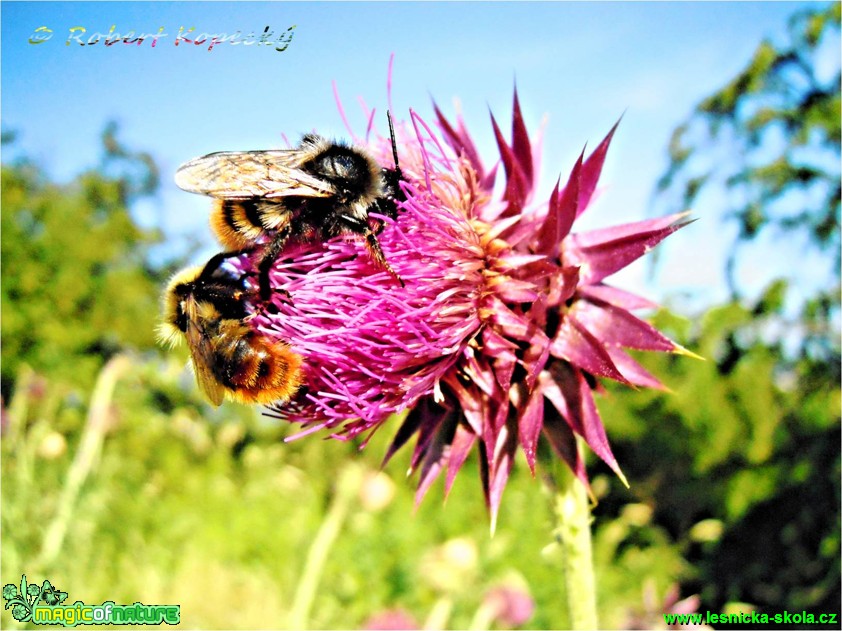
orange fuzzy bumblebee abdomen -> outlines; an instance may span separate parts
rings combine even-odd
[[[214,364],[217,377],[226,390],[227,398],[244,403],[266,404],[280,400],[288,400],[299,388],[303,379],[302,358],[287,345],[273,340],[251,330],[245,325],[236,321],[226,321],[220,328],[216,346],[218,361]]]
[[[237,200],[229,199],[216,199],[210,217],[210,226],[219,241],[227,251],[238,251],[252,247],[269,230],[276,231],[288,223],[290,214],[283,206],[254,199]]]

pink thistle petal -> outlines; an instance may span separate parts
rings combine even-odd
[[[595,298],[628,310],[645,309],[654,309],[658,308],[658,304],[637,295],[618,288],[600,283],[596,285],[584,285],[578,288],[579,293],[586,298]]]
[[[419,139],[419,142],[423,143],[417,127],[419,124],[427,133],[427,137],[434,147],[435,146],[438,152],[436,159],[449,169],[453,168],[453,164],[450,158],[439,141],[437,136],[426,122],[419,116],[415,112],[411,110],[412,121],[416,131],[416,135]]]
[[[533,338],[532,342],[524,353],[523,364],[527,372],[525,382],[528,390],[532,391],[539,375],[546,365],[550,352],[551,341],[543,331],[538,330]]]
[[[543,258],[526,263],[517,270],[511,270],[510,273],[519,277],[527,277],[540,286],[544,285],[543,281],[551,281],[559,275],[561,269],[557,263],[554,263],[545,258]]]
[[[332,89],[339,114],[351,138],[356,142],[357,139],[345,113],[343,105],[338,91],[338,87],[335,79],[332,83]]]
[[[580,193],[582,182],[582,171],[583,165],[584,149],[576,161],[566,184],[560,195],[558,202],[558,231],[556,238],[558,239],[556,249],[560,246],[562,241],[569,233],[573,223],[581,207],[580,197]]]
[[[522,448],[533,477],[535,473],[535,465],[538,440],[543,427],[544,411],[544,394],[538,389],[534,389],[528,396],[526,403],[518,402],[514,407],[521,410],[517,419],[518,433],[518,439]]]
[[[421,424],[425,414],[433,414],[428,408],[428,404],[427,400],[422,400],[409,412],[399,427],[397,432],[390,445],[381,463],[381,467],[385,467],[388,462],[400,448],[404,446],[417,431]]]
[[[589,495],[593,496],[590,486],[584,461],[579,450],[574,434],[560,416],[553,415],[553,421],[545,420],[544,427],[545,435],[556,452],[567,464],[585,488]]]
[[[461,406],[461,410],[467,422],[475,434],[482,436],[485,428],[486,412],[484,402],[476,391],[475,387],[469,388],[462,385],[458,376],[449,374],[443,378],[443,382],[453,394]]]
[[[498,168],[500,163],[498,162],[481,178],[479,180],[480,189],[486,191],[490,191],[493,189],[496,178]],[[485,212],[481,215],[485,218]],[[490,205],[485,208],[488,208],[492,205]],[[486,209],[480,209],[483,211]]]
[[[550,347],[550,353],[555,357],[566,360],[573,365],[581,368],[594,375],[605,377],[627,384],[629,383],[617,369],[602,343],[572,317],[568,314],[560,325],[559,330]]]
[[[621,120],[618,120],[606,136],[586,161],[583,167],[581,181],[579,188],[578,206],[576,216],[580,216],[587,208],[591,200],[602,170],[609,146],[615,132]]]
[[[526,311],[534,324],[537,333],[540,333],[540,337],[533,336],[529,343],[533,345],[537,343],[543,343],[543,339],[549,345],[549,339],[546,334],[548,307],[548,293],[546,289],[540,294],[536,300],[531,303]],[[553,314],[555,317],[555,309]]]
[[[578,267],[568,267],[561,270],[557,277],[552,279],[548,297],[548,304],[552,306],[558,306],[565,303],[573,297],[579,287],[580,271]]]
[[[582,483],[590,494],[589,482],[584,462],[579,451],[574,434],[569,425],[555,407],[551,408],[545,408],[545,412],[543,424],[543,431],[553,449],[567,464],[571,470]],[[558,392],[558,397],[562,397],[557,386],[545,371],[539,379],[539,383],[547,383]]]
[[[542,268],[546,262],[546,257],[542,254],[506,254],[498,257],[496,262],[498,269],[509,271],[513,271],[519,268],[540,264]]]
[[[512,303],[527,302],[532,302],[538,299],[539,295],[537,286],[532,282],[517,280],[505,275],[501,275],[488,281],[488,287],[495,289],[497,296],[504,300]]]
[[[500,238],[510,241],[511,235],[510,231],[514,228],[519,228],[523,221],[522,216],[513,216],[507,218],[499,219],[487,228],[484,236],[489,241]]]
[[[508,355],[504,355],[495,359],[494,364],[494,371],[500,391],[507,392],[512,384],[512,379],[517,362],[516,356],[513,354]]]
[[[622,349],[615,347],[609,347],[607,350],[617,368],[629,382],[635,386],[651,388],[667,392],[671,391],[646,370]]]
[[[641,350],[665,352],[674,352],[679,347],[649,324],[637,318],[626,310],[606,302],[594,300],[578,300],[571,308],[568,315],[573,318],[586,329],[606,345],[612,345]]]
[[[498,333],[492,327],[485,327],[482,332],[483,350],[483,354],[487,355],[494,358],[499,357],[504,354],[513,353],[519,346]]]
[[[491,521],[491,532],[495,532],[498,512],[503,493],[511,471],[517,446],[517,434],[504,427],[498,436],[495,452],[489,467],[489,484],[487,498]]]
[[[501,389],[495,394],[499,395],[486,400],[486,416],[483,428],[483,438],[490,453],[495,453],[500,433],[505,427],[509,414],[509,407],[508,390]]]
[[[455,129],[444,116],[436,104],[434,102],[434,111],[447,143],[454,151],[458,155],[463,155],[474,169],[477,174],[479,180],[482,181],[486,174],[478,152],[470,136],[465,129],[461,117],[457,117],[457,121],[458,129]]]
[[[605,431],[594,402],[591,389],[581,371],[561,364],[556,363],[553,367],[553,376],[558,386],[558,392],[546,387],[544,393],[568,423],[573,431],[583,437],[591,450],[605,462],[625,483],[625,479],[610,448]]]
[[[502,490],[501,488],[495,496],[492,492],[494,485],[500,483],[499,468],[500,463],[511,468],[511,461],[506,463],[504,457],[506,453],[505,446],[506,442],[512,442],[511,448],[512,454],[516,447],[516,435],[512,436],[506,425],[509,417],[509,399],[498,397],[485,399],[483,430],[481,437],[487,459],[488,470],[487,485],[485,490],[489,508],[493,508],[493,501],[495,497],[499,500]],[[507,478],[508,472],[501,480],[504,485]]]
[[[592,230],[574,235],[578,244],[586,247],[599,245],[625,237],[633,237],[658,231],[672,227],[678,229],[693,222],[691,220],[676,227],[678,222],[689,216],[690,212],[686,211],[665,216],[598,229]]]
[[[550,196],[548,207],[547,215],[539,233],[539,237],[536,249],[553,259],[557,258],[560,250],[562,229],[561,224],[562,219],[560,216],[561,206],[559,198],[559,192],[560,178],[556,184]],[[572,227],[572,220],[570,223]]]
[[[606,433],[593,397],[593,393],[584,376],[580,371],[578,374],[582,405],[581,410],[585,432],[584,437],[588,445],[615,473],[627,487],[628,484],[611,450]]]
[[[392,79],[393,75],[394,59],[395,55],[394,52],[390,54],[387,72],[386,92],[387,96],[387,102],[389,111],[394,111],[393,103],[392,98]]]
[[[558,257],[563,239],[568,235],[581,206],[580,201],[580,192],[584,150],[575,164],[562,193],[558,195],[558,183],[551,195],[549,203],[547,216],[541,230],[538,249],[554,259]]]
[[[485,358],[480,362],[477,357],[472,348],[467,348],[465,352],[464,367],[464,372],[479,389],[488,396],[493,396],[496,390],[495,381],[495,376],[499,379],[496,369],[491,368]],[[514,362],[514,355],[510,353],[501,355],[495,362],[495,368],[498,363],[508,361]]]
[[[512,152],[515,160],[524,176],[527,183],[527,192],[531,191],[534,184],[534,175],[532,151],[529,136],[524,122],[516,88],[514,91],[512,125]]]
[[[501,216],[506,217],[516,214],[520,214],[522,210],[530,189],[529,183],[521,167],[520,163],[509,146],[504,139],[492,113],[491,115],[492,125],[506,176],[506,187],[504,197],[507,205]]]
[[[581,283],[594,284],[623,268],[650,250],[666,237],[691,222],[684,222],[663,227],[656,227],[663,223],[663,219],[655,219],[581,234],[569,235],[565,240],[563,246],[563,264],[569,266],[580,266],[582,270]],[[686,215],[682,214],[672,216],[677,220]]]
[[[572,368],[554,363],[549,370],[542,371],[538,378],[542,393],[574,432],[581,435],[585,432],[579,416],[573,416],[568,404],[562,384],[566,380],[572,380],[575,387],[575,376]]]
[[[438,427],[434,439],[425,451],[415,496],[415,507],[417,508],[431,486],[440,474],[447,458],[447,453],[448,449],[445,435]]]
[[[457,425],[454,436],[451,443],[449,457],[447,465],[447,473],[445,483],[445,498],[449,495],[456,478],[456,474],[461,469],[476,441],[477,435],[467,426],[461,423]]]
[[[372,109],[369,114],[366,128],[366,132],[365,141],[368,145],[372,132],[374,128],[374,118],[376,113],[376,109]]]
[[[483,309],[481,315],[496,326],[499,331],[516,340],[525,341],[529,341],[536,330],[534,324],[529,319],[514,312],[497,297],[492,297],[487,301],[487,305]]]
[[[495,219],[495,224],[489,231],[489,235],[494,232],[498,232],[498,226],[502,224],[507,224],[504,231],[499,231],[500,238],[504,240],[516,250],[526,249],[530,241],[534,241],[537,230],[538,220],[540,219],[538,211],[528,214],[514,215],[508,218]],[[512,219],[516,221],[509,221]]]
[[[442,424],[444,418],[443,414],[432,412],[434,413],[423,414],[420,421],[417,431],[416,445],[410,463],[410,470],[415,471],[426,455],[436,437],[436,431]]]

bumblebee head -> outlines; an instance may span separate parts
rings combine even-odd
[[[175,274],[169,281],[162,298],[162,320],[157,329],[157,335],[160,343],[170,346],[177,346],[181,341],[184,333],[187,329],[187,315],[184,309],[184,303],[194,291],[196,283],[202,272],[203,267],[190,267]]]
[[[338,191],[337,197],[340,202],[346,202],[363,197],[376,196],[378,192],[378,184],[380,177],[380,167],[366,154],[356,148],[338,144],[331,144],[313,158],[304,168],[333,185]]]

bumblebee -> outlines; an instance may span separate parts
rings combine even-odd
[[[255,290],[245,284],[245,276],[235,277],[220,266],[225,255],[216,255],[204,266],[185,269],[172,278],[164,294],[163,305],[163,320],[159,328],[159,336],[163,342],[174,345],[186,338],[198,384],[213,405],[220,405],[225,398],[243,403],[269,404],[288,400],[302,383],[302,358],[287,345],[262,334],[250,326],[248,320],[255,316],[247,310],[248,301],[255,296]]]
[[[226,251],[233,257],[259,246],[263,248],[257,266],[261,299],[268,300],[271,294],[269,271],[289,240],[320,241],[344,234],[361,235],[374,262],[403,285],[402,281],[387,262],[376,235],[383,227],[377,224],[373,230],[368,215],[373,212],[390,217],[396,217],[397,203],[406,200],[399,183],[402,179],[391,116],[387,113],[395,165],[393,169],[381,168],[371,155],[363,149],[327,140],[315,134],[305,135],[297,148],[286,150],[268,150],[212,153],[185,163],[176,171],[175,182],[181,189],[215,198],[211,219],[211,227]]]

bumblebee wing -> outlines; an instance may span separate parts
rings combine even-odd
[[[337,191],[330,183],[313,176],[300,169],[301,163],[307,154],[297,149],[285,150],[230,152],[217,152],[194,159],[180,166],[175,175],[175,182],[183,190],[223,199],[274,198],[289,196],[314,197],[332,197]]]
[[[186,333],[185,333],[190,351],[194,370],[198,384],[213,405],[218,406],[223,402],[225,389],[213,374],[211,367],[214,361],[214,353],[210,339],[201,326],[192,319],[189,319]]]

